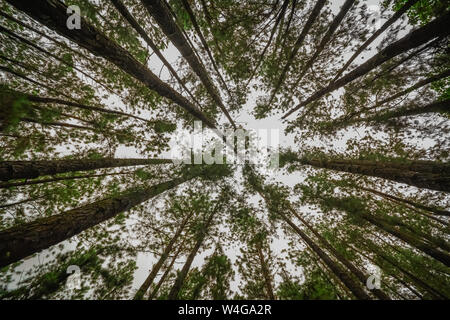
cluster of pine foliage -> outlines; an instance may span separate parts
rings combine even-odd
[[[0,299],[450,299],[450,45],[450,2],[446,0],[248,0],[0,0]],[[239,118],[277,121],[294,143],[280,148],[278,169],[249,163],[199,164],[176,164],[166,154],[173,136],[180,130],[194,131],[194,120],[211,129],[247,128]],[[69,6],[80,7],[80,28],[68,28]],[[68,287],[70,265],[79,267],[80,285]],[[378,274],[380,287],[366,285],[372,274]],[[379,10],[376,23],[369,6],[376,4]],[[176,59],[167,54],[176,51]]]

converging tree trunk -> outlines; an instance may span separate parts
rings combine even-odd
[[[4,161],[0,162],[0,180],[5,181],[13,179],[32,179],[40,176],[79,171],[85,171],[106,168],[110,168],[131,166],[152,165],[173,163],[173,161],[169,159],[136,159],[132,158],[128,159],[112,158],[106,158],[102,159],[74,159],[52,160],[13,161]]]
[[[120,213],[124,212],[145,201],[179,185],[188,180],[192,179],[194,176],[186,175],[186,176],[158,184],[145,189],[136,190],[130,190],[121,195],[94,202],[56,215],[39,219],[0,231],[0,268],[18,261],[53,245],[57,244],[74,236],[85,230],[109,219]]]

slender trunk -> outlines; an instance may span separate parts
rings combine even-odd
[[[446,163],[441,163],[430,161],[410,161],[407,163],[399,163],[391,161],[356,160],[342,159],[298,159],[293,161],[306,165],[310,165],[319,168],[331,169],[332,170],[382,178],[422,188],[447,192],[450,192],[450,164]]]
[[[361,286],[356,282],[334,261],[309,237],[302,231],[288,218],[283,214],[279,213],[280,217],[300,236],[303,240],[321,259],[348,289],[354,294],[356,298],[364,300],[370,300],[371,298],[364,290],[362,286]]]
[[[141,0],[148,12],[155,20],[161,28],[163,32],[180,52],[192,69],[198,76],[210,95],[220,108],[235,128],[235,124],[224,105],[217,90],[214,85],[206,70],[199,60],[196,58],[194,53],[180,29],[173,20],[169,10],[163,2],[162,0]]]
[[[330,251],[331,254],[335,256],[338,261],[339,261],[345,266],[360,280],[363,285],[366,285],[366,282],[369,276],[363,272],[355,266],[338,251],[319,233],[304,219],[292,208],[290,208],[291,213],[301,221],[317,238],[320,242],[324,244],[326,248]],[[373,294],[378,298],[382,300],[391,300],[389,296],[379,289],[373,289]]]
[[[272,280],[262,251],[261,244],[257,243],[257,249],[258,257],[260,261],[261,267],[263,274],[267,293],[267,297],[271,300],[275,300],[275,297],[272,284]]]
[[[194,212],[192,212],[182,220],[181,224],[165,248],[162,254],[157,262],[152,268],[151,272],[135,294],[134,300],[141,300],[150,287],[153,283],[154,279],[168,257],[173,248],[173,247],[180,236],[185,227],[189,220],[192,216]]]
[[[0,205],[0,209],[3,208],[7,208],[12,206],[19,205],[25,203],[34,201],[44,197],[37,197],[35,198],[29,198],[15,202],[11,203],[5,204]]]
[[[215,128],[215,123],[171,87],[162,81],[145,66],[134,58],[131,54],[105,36],[81,17],[81,28],[71,30],[66,27],[67,13],[67,6],[60,2],[56,2],[49,0],[36,0],[32,2],[24,0],[8,0],[8,2],[19,10],[22,11],[49,28],[63,35],[94,54],[103,57],[154,91],[177,104],[195,117],[204,122],[209,128]]]
[[[44,49],[35,44],[31,41],[20,36],[10,30],[0,26],[0,32],[6,33],[7,34],[12,38],[14,38],[21,42],[26,44],[31,47],[39,51],[48,56],[65,65],[72,68],[101,86],[109,92],[113,94],[115,94],[113,90],[103,83],[93,77],[79,68],[73,65],[68,63],[64,60]]]
[[[424,204],[419,203],[406,199],[394,196],[390,194],[388,194],[369,188],[359,186],[360,189],[364,190],[369,192],[380,196],[386,199],[389,199],[408,204],[416,208],[424,210],[436,215],[449,216],[450,216],[450,212],[445,210],[440,209],[436,207],[423,205]]]
[[[313,55],[304,66],[300,71],[300,75],[295,83],[293,87],[296,87],[300,82],[306,73],[311,68],[318,57],[325,48],[331,39],[331,38],[341,23],[348,12],[354,4],[355,0],[346,0],[342,6],[339,12],[333,20],[329,27],[327,31]]]
[[[59,104],[80,109],[105,113],[121,116],[129,117],[140,120],[146,122],[152,122],[145,119],[134,115],[119,111],[107,109],[99,107],[87,105],[75,102],[65,100],[61,99],[48,97],[38,96],[26,93],[8,89],[9,93],[2,92],[2,96],[7,94],[13,96],[19,97],[23,97],[32,102],[41,103],[52,103]]]
[[[438,37],[444,37],[450,33],[450,29],[446,27],[450,24],[450,11],[420,28],[411,32],[399,40],[389,45],[367,61],[344,76],[326,87],[318,91],[308,98],[300,103],[284,115],[281,119],[285,119],[292,113],[331,92],[366,74],[380,65],[402,53],[426,43],[431,40]],[[310,108],[304,112],[304,116],[312,109]]]
[[[143,189],[135,191],[129,191],[122,195],[116,196],[95,202],[48,217],[38,219],[34,221],[16,226],[0,231],[0,268],[18,261],[40,251],[70,238],[119,214],[128,210],[141,203],[181,184],[188,180],[193,178],[193,176],[186,176],[182,178],[178,178]]]
[[[450,99],[442,101],[436,101],[432,103],[422,106],[415,106],[417,105],[402,107],[395,110],[388,111],[365,118],[358,119],[358,120],[354,122],[376,122],[378,123],[401,117],[411,116],[424,114],[429,113],[450,113]]]
[[[154,289],[153,289],[149,295],[148,300],[152,300],[154,298],[162,284],[163,284],[165,280],[172,268],[178,256],[184,247],[184,242],[183,244],[179,246],[178,250],[177,250],[168,266],[167,266],[163,275],[162,275]]]
[[[184,283],[184,281],[189,271],[193,261],[197,254],[202,244],[208,233],[209,226],[211,225],[213,218],[218,210],[218,204],[209,216],[198,239],[195,244],[188,257],[182,269],[178,275],[172,287],[168,296],[168,300],[178,300],[178,295]]]
[[[401,230],[392,226],[383,219],[374,216],[365,212],[360,212],[361,217],[378,227],[382,230],[392,235],[405,242],[426,254],[441,262],[450,268],[450,256],[448,253],[441,251],[427,243],[419,239],[415,236],[407,232]]]
[[[390,26],[395,22],[415,4],[420,0],[409,0],[397,11],[396,11],[392,17],[385,22],[375,33],[360,46],[351,57],[339,71],[331,82],[331,83],[335,82],[357,57],[379,36]]]
[[[198,105],[200,105],[189,89],[185,86],[184,82],[180,79],[178,75],[171,65],[165,58],[157,46],[140,25],[126,7],[121,0],[110,0],[115,7],[125,19],[142,38],[149,46],[167,68],[172,75],[189,95],[193,101]]]
[[[103,168],[109,168],[129,166],[148,165],[163,164],[174,163],[169,159],[122,159],[107,158],[103,159],[75,159],[53,160],[18,161],[4,161],[0,162],[0,181],[5,181],[13,179],[23,179],[21,178],[31,179],[46,175],[51,175],[76,171],[85,171]]]
[[[404,268],[400,265],[393,259],[379,250],[374,247],[376,246],[371,246],[371,250],[380,258],[395,267],[413,281],[414,284],[423,289],[433,296],[434,299],[447,299],[447,297],[438,291],[422,280]]]
[[[271,43],[277,27],[280,22],[282,17],[284,17],[285,12],[287,8],[289,1],[285,0],[283,3],[282,7],[273,27],[271,31],[269,39],[264,48],[263,51],[260,56],[259,56],[254,69],[253,70],[245,86],[245,87],[249,87],[248,86],[255,74],[260,65],[267,50]]]
[[[199,37],[202,44],[206,51],[219,78],[223,86],[226,90],[230,98],[231,98],[231,93],[226,83],[219,70],[215,60],[209,47],[203,35],[195,17],[194,13],[191,8],[187,0],[182,0],[182,3],[187,12],[194,27]]]
[[[120,172],[118,173],[113,173],[97,174],[81,175],[73,176],[57,177],[46,179],[37,180],[31,181],[16,182],[12,182],[0,183],[0,189],[5,188],[15,187],[22,186],[33,185],[52,182],[70,180],[81,179],[85,179],[97,177],[102,177],[118,175],[129,174],[134,173],[132,172]]]

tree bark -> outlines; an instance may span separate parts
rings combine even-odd
[[[380,196],[387,199],[394,200],[399,202],[408,204],[416,208],[424,210],[429,212],[435,215],[450,216],[450,212],[445,210],[440,209],[436,207],[427,206],[410,200],[394,196],[393,195],[384,193],[374,189],[359,186],[360,189],[364,190],[369,192]]]
[[[341,159],[314,159],[298,158],[293,161],[306,165],[310,165],[318,168],[322,168],[351,173],[382,178],[422,188],[447,192],[450,192],[450,164],[419,160],[406,163],[400,163],[389,161],[355,160]]]
[[[203,65],[201,63],[196,57],[192,49],[183,35],[180,29],[173,20],[169,10],[161,0],[141,0],[148,12],[155,20],[161,28],[163,32],[170,40],[179,51],[199,78],[214,101],[220,108],[234,127],[236,127],[234,122],[224,105],[217,90]]]
[[[375,33],[360,46],[351,57],[345,64],[338,72],[331,82],[331,83],[335,82],[350,65],[368,46],[390,26],[395,22],[415,4],[420,0],[410,0],[404,4],[399,10],[394,13],[391,18],[386,21]]]
[[[130,190],[124,194],[98,201],[52,216],[38,219],[34,221],[16,226],[0,231],[0,268],[18,261],[40,251],[70,238],[86,230],[115,216],[120,213],[127,211],[133,207],[150,199],[193,178],[193,176],[186,176],[182,178],[178,178],[152,186],[148,188],[135,191]]]
[[[300,75],[295,83],[293,87],[296,87],[300,82],[306,73],[313,65],[315,61],[328,43],[335,32],[343,20],[345,16],[354,4],[355,0],[346,0],[338,14],[333,20],[328,29],[326,33],[322,39],[319,45],[312,56],[301,70]]]
[[[281,119],[286,119],[290,114],[331,92],[366,74],[380,65],[402,53],[426,43],[431,40],[438,37],[443,37],[450,34],[450,30],[446,27],[450,24],[450,12],[448,12],[420,28],[411,32],[399,40],[389,45],[364,63],[333,83],[318,91],[308,98],[300,103],[284,115]],[[304,116],[312,109],[310,108],[304,112]]]
[[[167,299],[170,300],[178,300],[178,295],[184,283],[184,281],[189,271],[193,261],[197,254],[202,244],[208,233],[209,226],[211,225],[213,218],[218,210],[218,204],[209,216],[199,237],[189,255],[182,269],[179,273],[171,289]]]
[[[302,31],[297,39],[285,65],[279,78],[278,79],[274,89],[269,100],[269,105],[271,104],[276,94],[280,88],[284,81],[286,75],[305,38],[318,16],[321,10],[326,3],[326,0],[317,0],[315,5],[310,14],[302,30]]]
[[[266,262],[262,251],[261,244],[257,243],[257,251],[261,266],[264,278],[266,290],[267,290],[267,295],[270,300],[275,300],[275,297],[272,284],[272,281],[269,270],[268,270]]]
[[[320,242],[324,244],[325,246],[336,258],[339,261],[345,266],[360,280],[363,285],[366,285],[367,280],[369,276],[363,272],[355,266],[338,251],[318,232],[304,219],[291,207],[290,210],[294,216],[298,218],[317,238]],[[391,300],[389,296],[380,289],[375,289],[371,292],[378,298],[382,300]]]
[[[154,91],[177,104],[195,117],[202,121],[210,128],[215,128],[215,122],[211,120],[185,98],[168,85],[162,81],[144,65],[138,61],[128,52],[105,36],[93,26],[81,17],[81,28],[77,29],[69,30],[66,25],[67,15],[67,6],[60,2],[56,2],[49,0],[36,0],[31,2],[24,0],[8,0],[8,2],[19,10],[22,11],[49,28],[59,33],[96,55],[104,58],[114,64],[122,70],[141,82],[150,89]]]
[[[0,181],[7,181],[13,179],[32,179],[41,176],[78,171],[85,171],[103,168],[109,168],[129,166],[147,165],[164,164],[173,163],[173,161],[169,159],[122,159],[107,158],[103,159],[81,159],[47,160],[17,161],[4,161],[0,162]]]
[[[135,295],[133,299],[136,300],[141,300],[150,287],[153,283],[154,279],[168,257],[173,248],[173,247],[180,236],[185,227],[189,220],[192,216],[194,212],[192,212],[184,219],[179,227],[176,231],[174,236],[171,239],[165,248],[162,254],[157,262],[152,268],[151,272],[143,283],[138,290]]]

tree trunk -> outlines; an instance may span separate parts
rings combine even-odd
[[[176,231],[175,235],[173,236],[165,248],[162,254],[157,262],[152,268],[150,273],[144,282],[140,287],[134,296],[134,300],[141,300],[144,296],[148,289],[153,283],[154,279],[168,257],[173,248],[173,247],[180,236],[185,227],[189,220],[192,216],[194,212],[192,212],[184,219],[179,227]]]
[[[152,186],[148,188],[135,191],[129,191],[125,194],[98,201],[52,216],[38,219],[34,221],[16,226],[0,231],[0,268],[11,264],[58,243],[71,238],[85,230],[109,219],[120,213],[124,212],[145,201],[179,185],[188,180],[193,178],[193,176],[186,176],[182,178],[178,178]]]
[[[226,90],[230,98],[232,96],[230,91],[228,87],[219,70],[215,60],[209,47],[203,35],[195,17],[195,15],[190,6],[187,0],[182,0],[182,3],[187,12],[194,27],[200,39],[202,44],[205,49],[220,80],[223,86]]]
[[[123,159],[106,158],[102,159],[74,159],[52,160],[13,161],[4,161],[0,162],[0,181],[7,181],[13,179],[32,179],[40,176],[51,175],[62,173],[93,170],[103,168],[110,168],[130,166],[166,164],[173,163],[173,161],[169,159]]]
[[[361,281],[363,285],[366,285],[367,280],[369,276],[360,270],[355,266],[348,260],[338,251],[319,233],[304,219],[292,208],[289,210],[318,238],[320,242],[324,244],[325,246],[336,258],[339,261],[345,266]],[[379,289],[373,289],[373,294],[378,298],[382,300],[391,300],[389,296]]]
[[[210,119],[186,99],[168,85],[163,82],[144,65],[138,61],[128,52],[105,36],[81,17],[81,28],[77,29],[69,30],[66,25],[67,15],[67,6],[60,2],[56,2],[49,0],[36,0],[31,2],[24,0],[8,0],[8,2],[19,10],[22,11],[49,28],[63,35],[94,54],[104,58],[114,64],[122,70],[141,82],[150,89],[154,91],[177,104],[195,117],[202,121],[210,128],[215,128],[215,122]]]
[[[224,113],[234,128],[235,124],[224,105],[217,90],[203,65],[201,63],[196,57],[192,49],[180,29],[173,20],[169,10],[163,2],[162,0],[141,0],[148,12],[155,20],[161,28],[163,32],[180,52],[192,69],[197,75],[214,101]]]
[[[44,183],[48,183],[52,182],[69,180],[78,179],[87,179],[97,177],[102,177],[120,175],[128,174],[132,174],[134,172],[129,172],[108,173],[102,174],[93,174],[83,175],[71,176],[57,177],[46,179],[18,182],[12,182],[0,183],[0,189],[5,188],[16,187],[21,186],[34,185]]]
[[[171,270],[178,256],[184,247],[184,243],[181,245],[180,245],[178,249],[174,255],[170,263],[167,267],[163,275],[162,275],[154,289],[153,289],[149,295],[148,300],[152,300],[155,296]]]
[[[271,104],[276,94],[280,88],[284,81],[286,75],[305,38],[318,16],[321,10],[326,3],[326,0],[317,0],[315,5],[310,14],[299,36],[296,41],[292,50],[289,56],[286,64],[283,69],[279,78],[278,79],[269,101],[269,105]]]
[[[184,281],[189,271],[193,261],[197,254],[204,240],[208,233],[209,226],[211,225],[213,218],[218,210],[218,206],[216,206],[211,214],[210,214],[198,239],[190,253],[182,269],[178,275],[173,286],[172,287],[170,292],[168,296],[168,300],[177,300],[179,292],[184,284]]]
[[[399,202],[408,204],[416,208],[424,210],[436,215],[449,216],[450,216],[450,212],[445,210],[440,209],[436,207],[427,206],[410,200],[401,198],[372,189],[359,186],[360,189],[367,191],[380,196],[387,199],[394,200]]]
[[[395,22],[415,4],[420,0],[410,0],[403,5],[400,9],[393,14],[391,18],[386,21],[375,33],[360,46],[351,57],[345,64],[338,72],[331,82],[331,83],[335,82],[357,57],[379,36],[390,26]]]
[[[355,282],[339,265],[334,261],[310,238],[302,231],[288,218],[283,214],[279,213],[280,217],[300,236],[303,240],[321,259],[348,289],[354,294],[356,298],[364,300],[370,300],[371,298],[358,283]]]
[[[272,281],[269,270],[268,270],[266,262],[262,251],[261,244],[257,243],[257,251],[261,266],[265,282],[265,284],[267,292],[267,297],[271,300],[275,300],[275,297],[272,284]]]
[[[295,83],[293,87],[296,87],[300,82],[306,73],[313,65],[315,61],[328,43],[331,39],[336,30],[339,26],[347,13],[351,8],[356,0],[346,0],[342,6],[339,12],[333,20],[328,29],[326,33],[322,39],[319,45],[312,56],[300,71],[300,75]]]
[[[341,159],[325,159],[313,158],[309,159],[303,158],[298,158],[293,161],[306,165],[310,165],[318,168],[322,168],[351,173],[382,178],[422,188],[447,192],[450,192],[450,164],[419,160],[404,163],[389,161],[355,160]]]
[[[331,92],[366,74],[380,65],[402,53],[426,43],[431,40],[438,37],[444,37],[450,33],[450,29],[446,27],[450,24],[450,11],[420,28],[411,32],[399,40],[389,45],[367,61],[344,76],[326,87],[318,91],[308,98],[300,103],[284,115],[281,119],[286,119],[290,114]],[[310,108],[304,112],[304,116],[312,109]]]
[[[185,85],[171,65],[165,58],[157,46],[148,35],[144,29],[140,25],[122,2],[121,0],[110,0],[116,8],[125,19],[144,40],[154,52],[165,66],[167,67],[169,71],[187,93],[188,93],[194,103],[195,102],[199,107],[199,103],[188,88]]]

